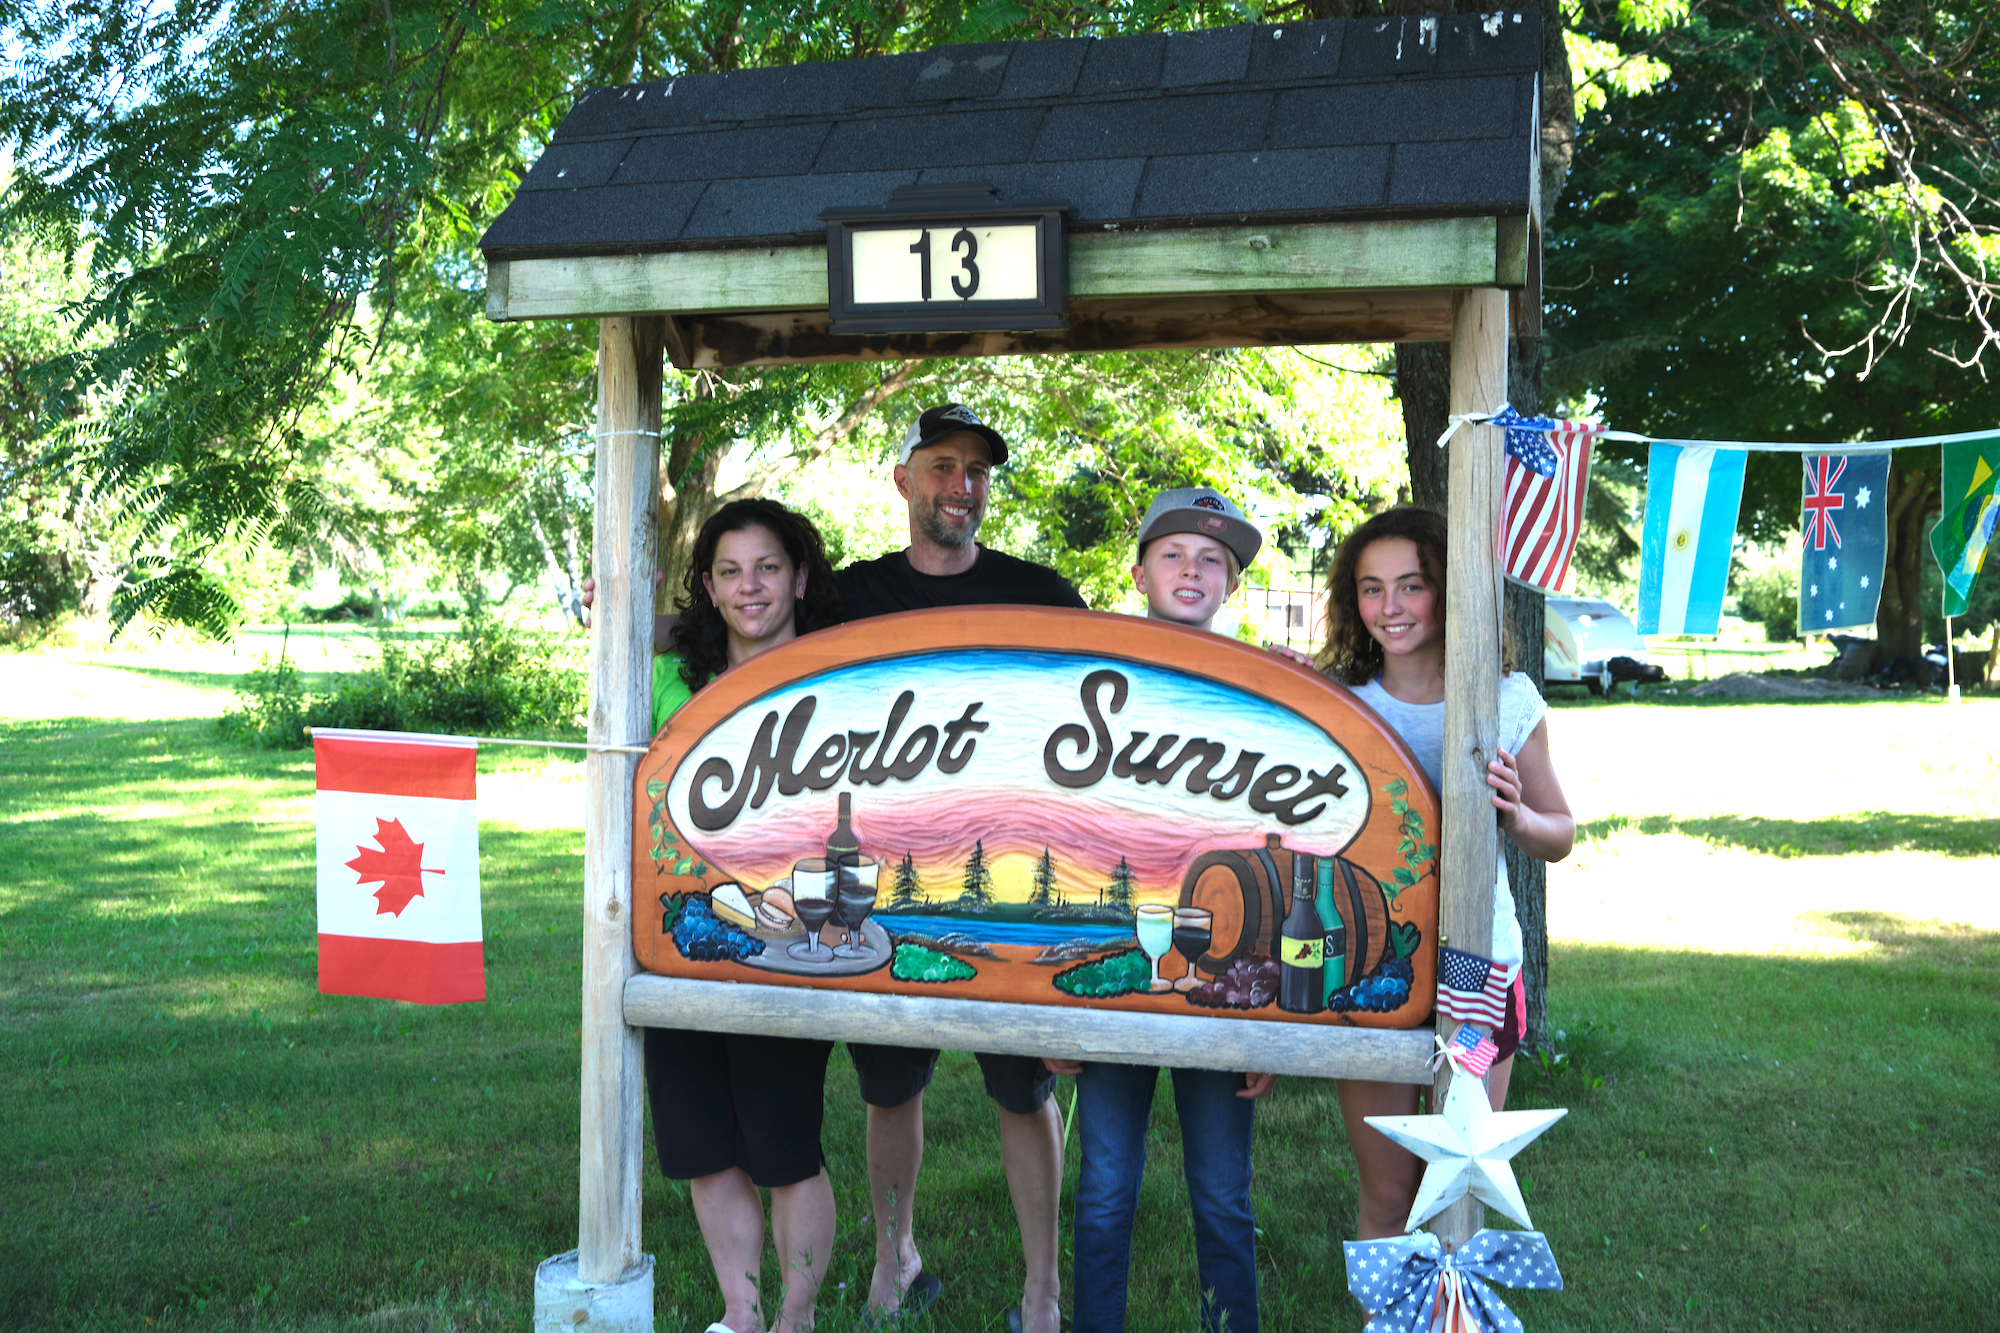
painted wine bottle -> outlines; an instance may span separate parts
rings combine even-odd
[[[1313,902],[1313,858],[1305,853],[1293,854],[1292,903],[1281,930],[1279,1006],[1283,1011],[1303,1014],[1320,1013],[1324,1007],[1323,975],[1325,939],[1321,920]]]
[[[838,811],[837,822],[825,845],[825,856],[830,864],[838,865],[842,856],[858,853],[861,847],[851,827],[852,793],[842,790],[838,795]]]
[[[1347,931],[1336,902],[1333,884],[1336,864],[1334,859],[1322,857],[1317,861],[1314,902],[1323,927],[1323,971],[1322,992],[1323,1000],[1328,1001],[1349,983],[1346,974]]]

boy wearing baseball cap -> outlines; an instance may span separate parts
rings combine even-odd
[[[1250,1151],[1255,1099],[1270,1091],[1276,1076],[1174,1068],[1171,1074],[1182,1135],[1184,1168],[1194,1218],[1203,1329],[1253,1330],[1258,1327]],[[1076,1077],[1076,1122],[1083,1156],[1074,1214],[1074,1269],[1093,1278],[1077,1282],[1073,1310],[1074,1333],[1098,1333],[1125,1328],[1132,1231],[1145,1159],[1145,1136],[1158,1070],[1154,1067],[1047,1059],[1051,1071]],[[1166,490],[1155,497],[1140,527],[1133,581],[1147,600],[1147,616],[1207,631],[1262,545],[1261,535],[1232,502],[1209,487]]]

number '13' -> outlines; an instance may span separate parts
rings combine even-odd
[[[964,276],[954,273],[951,278],[951,285],[955,294],[962,299],[969,299],[978,291],[980,275],[976,260],[978,245],[976,237],[969,228],[961,228],[953,236],[950,249],[956,254],[962,248],[965,252],[959,262]],[[921,300],[928,302],[932,299],[931,250],[931,232],[927,229],[920,232],[920,239],[909,247],[909,252],[919,256]]]

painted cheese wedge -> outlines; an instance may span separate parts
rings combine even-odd
[[[877,618],[802,637],[718,678],[681,708],[641,762],[636,784],[634,952],[644,969],[680,977],[1291,1022],[1410,1028],[1429,1018],[1435,991],[1438,800],[1413,757],[1370,708],[1310,670],[1232,640],[1144,619],[1090,612],[1003,607],[927,611]],[[1302,880],[1307,911],[1292,898]]]

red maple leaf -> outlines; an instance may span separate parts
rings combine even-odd
[[[375,839],[381,850],[357,844],[357,857],[344,864],[357,871],[357,885],[379,882],[384,886],[374,892],[379,904],[377,914],[399,915],[414,897],[423,895],[421,873],[442,874],[444,871],[420,867],[424,844],[413,843],[399,821],[378,819]]]

